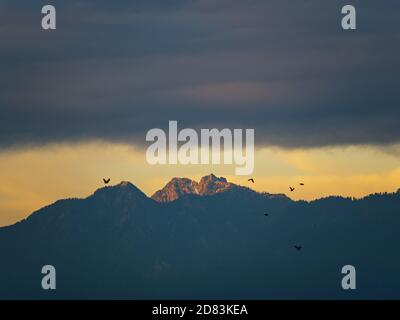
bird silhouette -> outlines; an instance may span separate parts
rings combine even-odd
[[[292,192],[296,189],[295,188],[291,187],[289,187],[291,192]]]
[[[254,179],[253,178],[249,178],[251,179],[248,179],[248,181],[254,183]]]
[[[103,178],[104,183],[107,184],[110,182],[110,178],[106,179]]]
[[[300,186],[304,186],[304,183],[300,183]]]
[[[295,244],[294,248],[298,250],[298,251],[302,249],[302,246],[296,246]]]

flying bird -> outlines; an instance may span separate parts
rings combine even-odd
[[[291,187],[289,187],[291,192],[292,192],[296,189],[295,188]]]
[[[300,183],[300,186],[304,186],[304,183]]]
[[[110,182],[110,178],[106,179],[103,178],[104,183],[107,184]]]
[[[294,248],[298,250],[298,251],[302,249],[302,246],[296,246],[295,244]]]
[[[248,179],[248,181],[254,183],[254,179],[253,178],[249,178],[251,179]]]

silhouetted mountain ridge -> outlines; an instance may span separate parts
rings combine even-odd
[[[360,289],[349,297],[368,298],[399,297],[400,285],[392,271],[400,269],[400,260],[397,254],[400,248],[400,238],[398,230],[400,223],[400,193],[374,194],[361,199],[330,197],[314,201],[293,201],[285,196],[262,193],[229,183],[226,179],[210,175],[195,183],[189,179],[172,179],[153,200],[129,182],[99,189],[86,199],[70,199],[58,201],[37,211],[20,223],[0,229],[0,250],[2,257],[0,268],[0,298],[22,297],[27,298],[198,298],[210,299],[277,298],[345,298],[350,296],[340,288],[341,268],[344,264],[353,264],[361,270]],[[56,267],[58,288],[55,292],[47,292],[40,289],[41,267],[49,263]],[[301,251],[294,250],[294,245],[301,246]]]

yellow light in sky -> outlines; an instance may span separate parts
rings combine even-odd
[[[82,144],[58,145],[0,152],[0,173],[3,182],[0,186],[0,226],[9,225],[24,218],[34,211],[59,199],[74,197],[85,197],[91,194],[98,188],[103,186],[102,178],[111,178],[111,184],[116,184],[123,180],[129,180],[149,196],[162,187],[173,177],[187,177],[198,180],[203,176],[212,173],[225,177],[230,181],[262,191],[273,193],[284,193],[294,199],[304,199],[309,200],[330,195],[338,195],[360,197],[374,192],[395,191],[400,187],[400,158],[398,153],[390,151],[398,150],[398,146],[388,149],[367,147],[328,148],[288,150],[276,148],[257,149],[255,157],[254,185],[247,182],[248,177],[233,175],[235,165],[165,165],[151,166],[146,161],[144,151],[127,145],[91,142]],[[289,192],[289,185],[296,188],[294,192]],[[304,188],[299,186],[299,182],[305,182]]]

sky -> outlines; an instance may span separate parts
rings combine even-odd
[[[307,187],[290,194],[294,199],[313,199],[333,194],[358,197],[374,192],[392,192],[400,188],[400,129],[399,122],[400,32],[400,4],[397,0],[375,1],[350,0],[357,10],[357,31],[344,31],[341,27],[341,8],[350,1],[290,0],[193,0],[118,1],[88,0],[50,1],[57,9],[57,31],[43,31],[40,26],[42,2],[0,0],[0,173],[4,180],[0,188],[0,226],[16,222],[41,207],[61,198],[88,196],[101,185],[102,177],[109,176],[114,183],[129,180],[150,195],[174,176],[185,176],[196,179],[212,172],[245,186],[247,178],[233,175],[231,166],[151,166],[145,161],[146,132],[153,128],[167,128],[169,120],[177,120],[181,128],[254,128],[256,147],[254,188],[260,191],[288,193],[288,186],[303,181]]]

